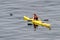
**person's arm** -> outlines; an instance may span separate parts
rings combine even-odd
[[[32,18],[34,19],[34,14]]]

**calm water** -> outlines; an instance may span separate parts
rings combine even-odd
[[[60,40],[60,0],[0,0],[0,40]],[[23,20],[23,16],[25,15],[29,17],[32,17],[34,12],[36,12],[40,19],[41,17],[42,20],[46,19],[50,19],[49,20],[48,24],[49,22],[51,25],[52,30],[49,30],[45,28],[40,26],[37,30],[38,31],[34,31],[33,26],[29,26],[26,24],[28,23]],[[10,16],[10,13],[14,14],[12,15],[14,16]]]

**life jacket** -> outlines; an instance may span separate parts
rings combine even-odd
[[[36,16],[34,16],[34,20],[38,20],[38,17]]]

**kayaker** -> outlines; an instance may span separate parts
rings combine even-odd
[[[36,20],[38,20],[38,15],[37,17],[36,13],[33,14],[33,19]],[[34,29],[35,32],[37,30],[35,29],[39,26],[34,24],[33,23]]]

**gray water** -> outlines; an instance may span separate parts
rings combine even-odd
[[[60,40],[60,0],[0,0],[0,40]],[[33,26],[28,26],[26,21],[23,20],[23,16],[25,15],[29,17],[32,17],[34,12],[38,14],[36,15],[38,15],[40,19],[44,20],[45,19],[49,19],[49,22],[46,22],[52,25],[51,26],[52,30],[48,30],[47,28],[39,26],[37,30],[35,31],[34,32]],[[12,15],[14,16],[10,16],[10,13],[14,14]]]

